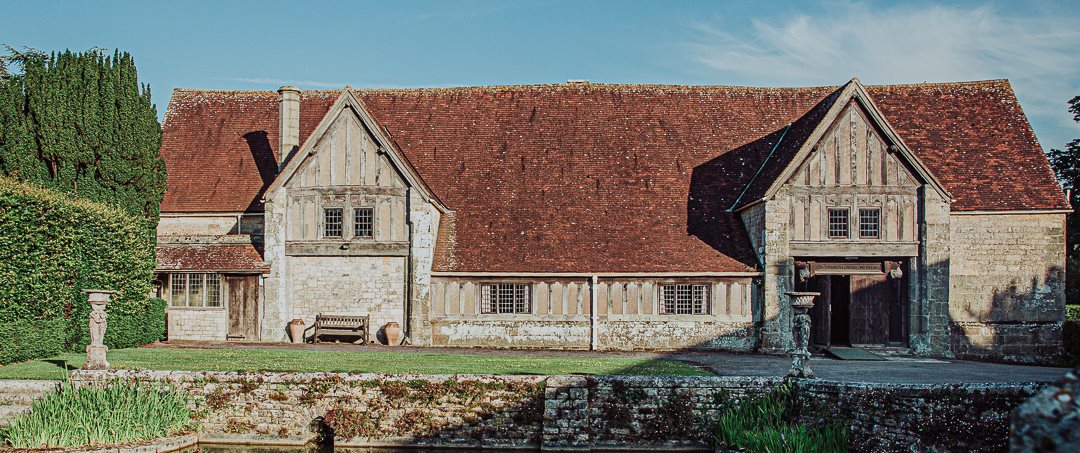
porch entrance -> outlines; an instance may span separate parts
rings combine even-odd
[[[225,276],[228,290],[228,326],[227,339],[231,340],[250,341],[258,340],[258,276],[251,275]]]
[[[907,312],[908,308],[906,276],[902,272],[902,262],[888,261],[869,261],[836,263],[808,261],[797,263],[796,289],[821,293],[810,312],[811,320],[811,344],[820,348],[834,346],[907,347]]]

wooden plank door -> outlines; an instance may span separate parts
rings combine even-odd
[[[226,278],[229,294],[228,310],[229,314],[228,339],[233,340],[239,340],[254,341],[258,340],[258,276],[227,276]]]
[[[893,303],[892,299],[896,297],[895,292],[890,290],[891,286],[886,274],[880,275],[851,275],[850,320],[850,340],[852,345],[886,345],[889,340],[889,315],[890,307]]]

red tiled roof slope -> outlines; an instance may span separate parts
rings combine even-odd
[[[265,269],[260,246],[249,244],[215,244],[211,245],[159,245],[156,249],[157,270],[256,270]]]
[[[706,86],[598,85],[594,84],[360,91],[356,92],[441,200],[454,211],[453,232],[437,251],[436,271],[617,272],[746,271],[756,264],[740,220],[726,211],[753,176],[787,124],[797,120],[837,88],[759,88]],[[871,87],[867,89],[896,130],[956,198],[955,210],[1067,209],[1067,204],[1006,81]],[[162,152],[169,170],[169,186],[162,212],[259,211],[261,193],[276,171],[277,93],[176,90],[166,115]],[[306,139],[338,95],[330,91],[304,91],[301,108],[301,140]]]

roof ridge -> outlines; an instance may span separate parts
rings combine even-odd
[[[835,90],[850,82],[838,85],[802,86],[753,86],[745,85],[667,84],[645,83],[640,84],[622,83],[591,83],[586,84],[576,83],[522,84],[496,85],[470,85],[447,87],[351,88],[358,93],[430,93],[434,94],[447,93],[530,91],[550,90],[569,91],[589,91],[593,90],[620,91],[656,90],[661,91],[693,91],[716,92],[723,91],[782,92],[802,91]],[[1008,79],[1000,78],[974,81],[928,82],[897,84],[876,84],[864,85],[870,88],[884,89],[897,88],[977,86],[990,86],[1009,85]],[[196,95],[201,94],[223,94],[234,95],[277,96],[276,90],[245,90],[173,88],[174,94]],[[302,93],[310,95],[338,95],[342,89],[302,89]]]

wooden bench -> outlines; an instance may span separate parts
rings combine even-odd
[[[367,343],[369,330],[369,316],[342,315],[322,314],[321,313],[316,316],[313,339],[314,343],[319,343],[322,336],[352,337],[359,337],[356,343],[363,344]]]

